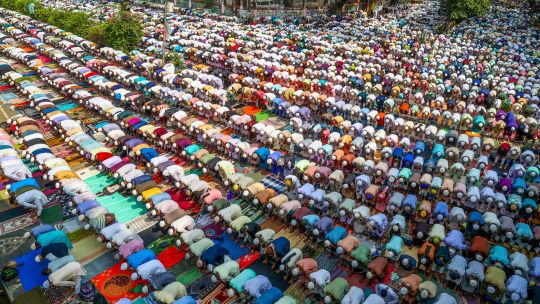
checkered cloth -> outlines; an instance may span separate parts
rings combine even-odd
[[[266,177],[262,180],[260,182],[268,188],[272,188],[274,190],[278,193],[282,193],[286,186],[284,182],[280,180],[281,179],[277,176],[275,175],[271,175]]]

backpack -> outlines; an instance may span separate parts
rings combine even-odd
[[[0,273],[0,277],[2,281],[6,282],[10,281],[18,276],[18,268],[24,264],[18,265],[17,264],[17,263],[12,261],[12,262],[7,263],[2,269]]]
[[[96,289],[92,282],[88,281],[89,282],[82,283],[80,289],[79,296],[82,301],[88,302],[92,302],[94,298],[96,293]]]

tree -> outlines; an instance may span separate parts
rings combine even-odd
[[[143,33],[143,25],[138,17],[130,12],[125,10],[122,10],[103,25],[106,33],[106,37],[105,41],[107,45],[113,48],[121,50],[128,53],[139,46]]]
[[[106,27],[102,24],[91,27],[87,29],[87,35],[89,40],[94,42],[100,46],[105,46],[107,42],[107,32]]]
[[[212,0],[205,0],[204,3],[204,7],[208,9],[212,8],[214,5],[214,1]]]
[[[121,3],[120,12],[104,23],[98,24],[92,19],[90,15],[82,12],[74,12],[44,7],[36,0],[0,0],[0,6],[29,16],[29,4],[34,2],[34,18],[40,21],[45,22],[95,42],[102,46],[109,46],[123,51],[127,53],[139,46],[143,33],[143,26],[140,18],[136,15],[130,12],[130,2],[125,0]]]
[[[447,12],[449,19],[456,21],[460,21],[464,19],[483,14],[491,5],[491,0],[447,0],[446,7],[447,5]]]

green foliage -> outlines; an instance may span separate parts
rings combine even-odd
[[[177,71],[181,71],[185,69],[185,64],[183,58],[176,52],[172,52],[174,53],[169,53],[169,57],[172,57],[172,63],[174,64],[176,72]]]
[[[105,24],[101,24],[90,27],[87,32],[88,40],[92,41],[98,44],[103,46],[107,45],[107,30]]]
[[[458,21],[475,16],[481,15],[489,8],[491,4],[491,0],[447,0],[447,12],[449,19],[453,20]]]
[[[204,8],[212,8],[214,5],[214,1],[212,0],[204,0]]]
[[[0,0],[0,6],[1,6],[8,9],[13,10],[20,12],[24,14],[29,14],[28,7],[30,3],[34,2],[36,11],[42,7],[40,3],[35,0]]]
[[[129,11],[129,1],[123,2],[120,12],[110,20],[101,24],[96,24],[91,17],[91,15],[81,12],[76,12],[66,11],[44,7],[36,0],[0,0],[0,6],[29,16],[28,6],[31,2],[35,4],[34,11],[35,11],[34,18],[40,21],[48,23],[92,41],[103,46],[109,46],[121,50],[125,52],[129,52],[137,47],[140,43],[143,32],[143,26],[139,18]]]
[[[105,44],[116,49],[122,50],[127,53],[138,47],[141,41],[143,33],[143,26],[139,18],[128,11],[122,11],[118,12],[118,15],[103,24],[106,34]]]

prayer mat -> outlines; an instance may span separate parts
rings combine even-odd
[[[65,103],[67,104],[58,105],[58,109],[61,111],[67,111],[73,109],[78,108],[78,105],[74,103]]]
[[[264,275],[269,279],[273,286],[278,288],[283,291],[287,289],[290,285],[288,281],[284,280],[284,273],[282,272],[277,273],[272,269],[270,265],[263,263],[261,259],[259,259],[251,264],[249,267],[250,269],[254,270],[257,275]]]
[[[301,233],[302,232],[294,231],[291,236],[288,238],[291,244],[291,249],[292,247],[303,248],[305,245],[305,234]]]
[[[164,235],[162,229],[155,225],[142,231],[137,234],[141,237],[145,244],[151,244],[146,247],[152,250],[158,254],[170,245],[174,244],[174,237],[172,237],[167,234]],[[165,246],[161,246],[162,243],[168,244]]]
[[[87,260],[84,266],[87,272],[86,280],[88,280],[97,276],[102,273],[104,269],[107,269],[115,265],[118,261],[114,258],[114,254],[110,251],[105,251],[93,259]],[[95,240],[94,238],[94,242],[97,243]]]
[[[80,241],[88,237],[91,237],[95,236],[95,231],[90,230],[86,230],[82,228],[80,228],[76,230],[71,232],[67,232],[67,235],[69,239],[72,243],[75,243]],[[64,225],[63,230],[66,231],[66,225]]]
[[[256,222],[264,213],[262,209],[258,207],[251,205],[246,208],[244,206],[242,214],[248,217],[249,217],[252,222]]]
[[[44,293],[50,304],[64,304],[71,303],[77,299],[78,295],[74,293],[74,288],[67,287],[63,287],[51,285],[48,289],[45,289]]]
[[[284,294],[296,299],[304,299],[307,297],[308,293],[307,289],[298,281],[294,283],[288,288],[284,291]],[[302,303],[304,302],[300,302],[298,303]]]
[[[178,278],[175,280],[181,283],[185,286],[189,286],[192,283],[199,279],[203,276],[203,274],[199,269],[198,267],[194,266],[192,266],[187,270],[176,277]]]
[[[107,208],[110,212],[115,214],[117,221],[122,223],[126,223],[130,221],[147,212],[144,203],[137,201],[133,196],[128,198],[116,192],[112,195],[108,196],[101,196],[97,197],[97,201],[103,206]]]
[[[44,64],[50,63],[53,60],[48,57],[41,55],[37,55],[37,56],[43,63]]]
[[[321,254],[316,258],[318,269],[324,269],[330,272],[331,273],[335,271],[338,266],[336,259],[334,259],[332,255],[328,253],[325,252]]]
[[[242,109],[243,113],[249,115],[255,115],[260,112],[261,112],[261,109],[255,106],[247,106],[243,108]]]
[[[90,188],[95,194],[102,192],[105,187],[110,185],[114,183],[115,179],[106,175],[102,174],[98,174],[83,180]]]
[[[186,287],[188,294],[195,298],[199,298],[200,299],[205,297],[213,291],[215,287],[220,283],[216,282],[213,282],[210,277],[211,277],[209,273],[200,279],[196,281],[192,284],[190,286],[186,286]]]
[[[243,270],[249,267],[249,266],[260,258],[260,252],[256,251],[252,253],[249,253],[241,257],[237,260],[239,264],[241,270]]]
[[[120,267],[122,263],[119,262],[95,277],[91,281],[99,291],[110,303],[114,303],[122,298],[126,298],[133,300],[141,296],[141,293],[136,293],[132,291],[136,286],[145,282],[142,280],[133,281],[131,278],[132,270],[123,271]]]
[[[232,303],[237,297],[235,294],[233,297],[229,297],[227,293],[227,286],[222,283],[218,286],[203,299],[202,299],[200,303],[203,304],[225,304]]]
[[[42,210],[42,212],[40,216],[40,221],[44,224],[50,224],[52,225],[62,221],[64,219],[64,215],[62,205],[61,205],[57,203],[53,203],[53,204],[48,206]]]
[[[31,251],[28,253],[15,259],[18,265],[22,265],[18,269],[19,276],[22,286],[25,291],[29,291],[36,287],[40,287],[47,280],[48,276],[41,275],[43,270],[47,269],[48,263],[46,260],[38,263],[35,261],[35,257],[40,254],[42,249],[40,247],[39,249]]]
[[[34,224],[38,222],[37,216],[35,212],[31,212],[28,210],[23,210],[26,212],[19,216],[12,218],[0,223],[0,235],[19,230],[26,227]],[[12,210],[8,210],[5,214]]]
[[[344,279],[348,282],[350,286],[354,286],[364,289],[369,286],[369,279],[367,279],[363,274],[357,273],[355,273],[350,276],[345,276]]]
[[[168,269],[177,264],[183,260],[185,256],[185,251],[181,250],[174,246],[170,246],[157,255],[157,259],[162,262],[166,269]]]
[[[285,225],[283,221],[280,219],[274,218],[270,218],[270,219],[260,225],[261,227],[261,229],[271,229],[277,232],[282,229]]]
[[[217,243],[218,244],[219,244],[225,248],[229,251],[228,255],[231,259],[236,260],[245,255],[249,252],[248,248],[245,246],[243,247],[238,243],[234,241],[231,234],[225,233],[219,239]]]
[[[13,204],[10,203],[9,199],[3,200],[4,199],[0,200],[0,217],[2,213],[7,211],[21,206]]]
[[[267,110],[263,110],[265,111],[261,111],[256,114],[255,113],[255,118],[257,122],[259,122],[264,121],[268,119],[272,116],[272,112]]]
[[[212,239],[216,239],[222,236],[224,231],[225,231],[225,227],[222,225],[224,224],[212,222],[211,224],[201,229],[204,231],[206,237]]]
[[[273,175],[271,175],[266,177],[260,181],[267,188],[271,188],[277,192],[278,193],[282,193],[286,186],[282,179],[280,177]]]

